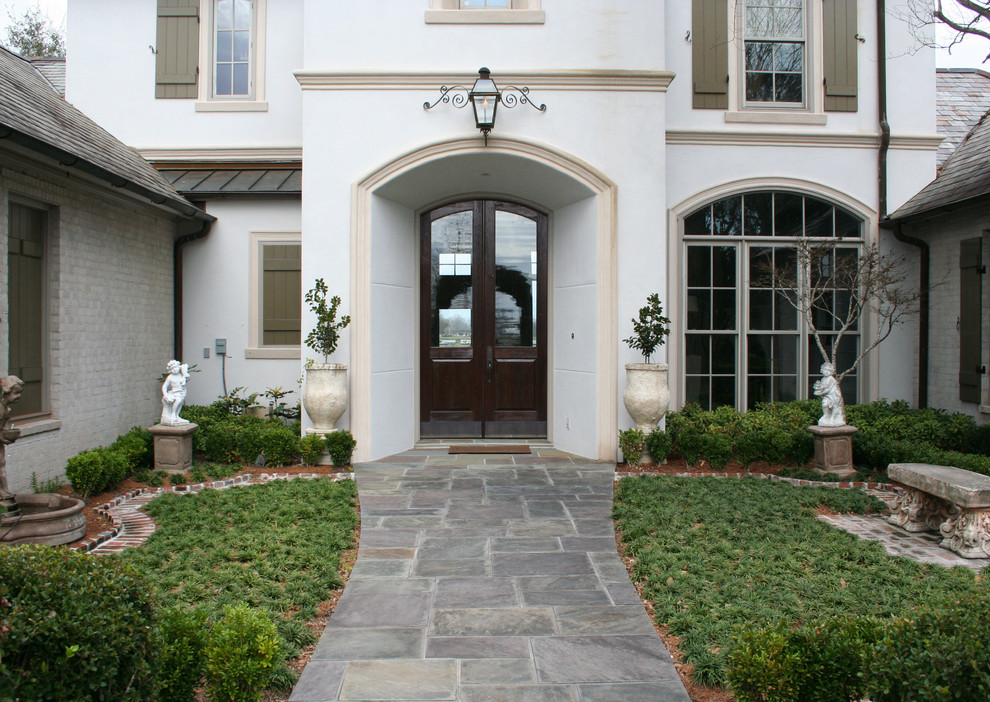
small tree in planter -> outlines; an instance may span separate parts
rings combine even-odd
[[[306,384],[303,396],[303,404],[314,425],[312,432],[324,434],[334,429],[336,423],[345,410],[348,402],[347,369],[346,364],[332,364],[327,361],[336,350],[341,331],[350,324],[350,316],[343,316],[337,322],[337,313],[342,300],[337,295],[327,300],[328,289],[324,279],[316,279],[313,289],[306,293],[305,299],[317,319],[316,325],[306,338],[306,345],[324,357],[324,363],[306,362]]]
[[[669,392],[667,382],[668,364],[651,363],[652,356],[663,343],[670,330],[670,319],[664,316],[658,293],[647,297],[647,305],[640,309],[638,317],[632,319],[634,335],[624,340],[629,347],[641,351],[645,363],[626,364],[627,384],[623,397],[624,404],[637,429],[648,435],[657,425],[669,407]],[[651,463],[652,459],[648,451],[644,451],[642,461]]]

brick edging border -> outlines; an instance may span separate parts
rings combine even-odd
[[[205,489],[226,489],[247,484],[261,484],[277,480],[330,478],[336,481],[353,478],[353,472],[324,473],[271,473],[265,472],[255,478],[251,472],[225,479],[166,488],[139,488],[119,495],[113,499],[98,506],[94,507],[94,511],[102,516],[110,522],[110,528],[94,537],[69,546],[71,550],[86,553],[90,553],[105,543],[121,535],[124,527],[123,521],[111,511],[114,507],[122,505],[137,497],[153,493],[148,501],[168,492],[183,494],[195,494]]]
[[[759,473],[733,473],[691,472],[665,473],[652,471],[640,472],[620,471],[616,469],[615,480],[627,477],[650,476],[693,477],[738,478],[750,477],[788,483],[799,486],[850,488],[860,488],[866,490],[877,490],[889,492],[898,492],[901,488],[891,483],[854,481],[819,481],[786,477],[773,474]]]

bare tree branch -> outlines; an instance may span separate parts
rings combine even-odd
[[[949,49],[958,44],[968,35],[976,36],[990,40],[990,0],[935,0],[934,5],[931,0],[909,0],[904,10],[892,10],[892,14],[908,22],[914,36],[922,45]],[[951,39],[939,41],[932,37],[931,30],[941,25],[953,31]],[[990,49],[983,61],[990,60]]]

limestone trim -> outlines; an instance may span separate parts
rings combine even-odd
[[[534,90],[569,90],[615,92],[665,92],[676,74],[666,71],[535,70],[499,72],[495,77],[499,85],[522,84]],[[340,71],[298,70],[293,73],[303,90],[416,90],[437,91],[441,85],[457,84],[471,86],[477,77],[477,73],[423,72],[400,73],[356,70]]]
[[[680,313],[684,300],[680,283],[684,278],[684,246],[683,223],[686,216],[704,204],[733,195],[762,190],[785,190],[828,200],[861,216],[864,222],[864,244],[868,245],[878,239],[878,219],[876,211],[863,202],[843,192],[821,184],[801,179],[787,178],[761,177],[742,179],[719,184],[683,199],[668,210],[667,300],[669,310],[678,312],[673,316],[672,339],[683,338],[686,322],[685,315]],[[678,410],[684,403],[685,354],[682,343],[668,344],[668,359],[671,370],[671,407]],[[860,365],[860,388],[864,397],[877,397],[879,390],[879,360],[877,354],[871,353]],[[860,332],[864,339],[875,329],[875,314],[867,315]]]
[[[728,111],[724,113],[724,123],[784,124],[817,125],[827,125],[828,115],[823,113],[768,111],[753,110],[744,112],[734,112]]]
[[[302,158],[302,148],[297,146],[271,147],[192,148],[149,147],[137,148],[142,157],[154,163],[173,162],[300,162]]]
[[[457,155],[502,153],[521,157],[551,168],[584,185],[593,193],[597,203],[597,314],[598,324],[597,357],[596,459],[614,461],[617,446],[618,350],[615,341],[618,337],[617,310],[616,185],[590,165],[570,155],[543,144],[501,137],[490,137],[487,146],[480,145],[477,139],[459,139],[432,144],[409,153],[383,165],[353,185],[351,200],[351,284],[352,316],[350,350],[351,386],[350,421],[351,431],[359,439],[354,460],[363,461],[371,459],[369,438],[372,434],[371,409],[371,385],[372,326],[371,279],[372,263],[370,211],[374,192],[394,179],[428,163]],[[552,362],[548,368],[549,380],[548,396],[552,397]]]
[[[736,146],[746,146],[817,147],[852,148],[876,150],[879,146],[879,134],[870,132],[772,131],[715,130],[699,129],[667,129],[666,134],[666,145]],[[920,135],[901,134],[891,136],[891,149],[903,150],[934,151],[945,137],[938,135]]]
[[[545,12],[541,10],[511,9],[433,9],[425,11],[425,24],[545,24]]]
[[[20,439],[35,435],[60,430],[62,426],[61,420],[48,417],[43,417],[36,419],[13,420],[12,426],[21,430]]]
[[[268,101],[244,100],[237,101],[233,100],[212,100],[210,101],[196,101],[195,106],[195,112],[268,112]]]

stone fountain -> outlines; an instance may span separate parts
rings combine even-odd
[[[86,520],[82,512],[85,503],[78,499],[56,494],[14,494],[9,491],[6,473],[6,446],[19,439],[20,429],[10,426],[11,406],[20,398],[24,383],[14,375],[0,378],[0,466],[0,544],[36,543],[53,545],[73,543],[85,535]]]

